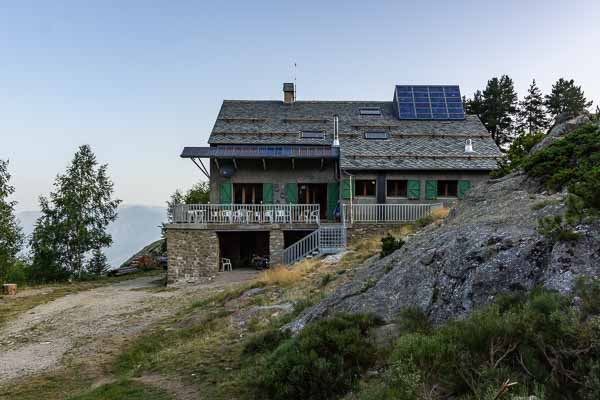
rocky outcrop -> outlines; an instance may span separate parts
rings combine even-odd
[[[578,276],[596,276],[600,271],[600,222],[575,227],[581,238],[575,241],[553,243],[537,232],[538,218],[563,213],[566,193],[550,194],[544,192],[540,184],[521,173],[514,173],[503,178],[483,183],[473,188],[441,225],[428,227],[409,239],[402,249],[383,259],[375,258],[368,260],[357,272],[354,279],[317,305],[307,310],[286,327],[295,332],[311,321],[338,312],[358,313],[367,312],[374,313],[387,321],[393,321],[404,308],[417,307],[426,312],[434,323],[439,324],[454,318],[464,318],[474,309],[489,303],[501,293],[527,292],[539,285],[565,293],[571,292]],[[555,130],[567,130],[556,126]]]
[[[557,140],[573,131],[581,126],[591,122],[590,117],[585,114],[571,118],[568,114],[562,114],[557,117],[557,120],[553,127],[549,131],[542,141],[534,146],[530,152],[533,153],[552,144]]]

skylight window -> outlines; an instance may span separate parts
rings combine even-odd
[[[322,131],[302,131],[300,135],[301,138],[306,139],[324,139],[325,133]]]
[[[373,116],[382,116],[381,109],[377,107],[365,107],[367,108],[363,108],[359,109],[359,113],[360,115]]]
[[[366,132],[364,133],[364,137],[365,139],[378,140],[382,140],[389,139],[389,132],[377,131],[379,132]]]

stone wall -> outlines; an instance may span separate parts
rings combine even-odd
[[[219,242],[216,232],[212,230],[183,229],[167,228],[166,234],[168,257],[168,264],[167,281],[169,284],[177,282],[193,282],[205,280],[213,276],[218,272],[219,264]]]
[[[269,242],[270,256],[269,254],[271,265],[281,264],[283,261],[284,239],[284,235],[282,230],[271,230],[270,233]]]
[[[385,235],[388,231],[396,229],[405,224],[397,223],[393,223],[385,224],[379,223],[381,224],[355,224],[347,226],[347,238],[348,242],[355,240],[362,239],[369,236],[376,235]]]

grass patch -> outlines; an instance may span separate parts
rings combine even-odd
[[[544,200],[534,203],[531,208],[534,211],[539,210],[552,205],[559,205],[561,201],[554,199],[546,199],[548,200]]]
[[[120,382],[103,385],[93,390],[83,394],[70,397],[67,400],[154,400],[169,400],[173,398],[165,392],[134,381],[125,380]]]
[[[315,270],[322,264],[318,259],[306,259],[299,262],[290,267],[282,266],[276,266],[261,273],[257,280],[259,282],[266,285],[276,285],[284,287],[288,287],[295,284],[306,275]]]

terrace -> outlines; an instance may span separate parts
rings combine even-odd
[[[247,224],[258,225],[286,224],[291,225],[321,225],[320,204],[190,204],[188,205],[178,205],[173,208],[170,215],[170,222],[174,224],[194,224],[202,226],[213,225],[243,225]],[[343,205],[344,222],[351,224],[372,223],[406,223],[413,222],[430,214],[435,209],[443,206],[439,204],[347,204]]]

